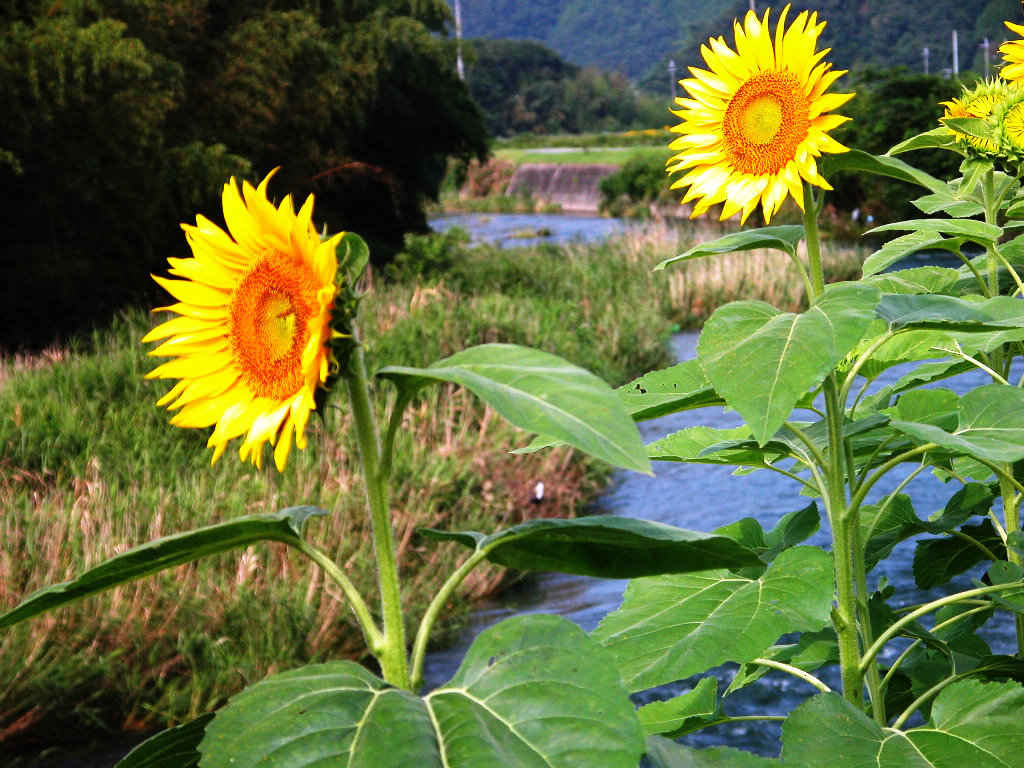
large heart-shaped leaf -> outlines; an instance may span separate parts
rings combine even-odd
[[[878,316],[887,322],[891,331],[911,328],[929,330],[981,332],[1021,327],[1024,323],[1024,302],[1005,296],[994,297],[983,301],[970,301],[950,296],[925,295],[885,294],[878,303],[876,310]]]
[[[660,576],[633,580],[628,586],[620,609],[606,616],[592,635],[614,654],[629,691],[636,691],[685,678],[728,661],[744,663],[757,657],[784,633],[820,629],[828,624],[833,598],[833,574],[831,556],[818,548],[798,547],[783,551],[760,577],[752,580],[723,570],[693,574]]]
[[[954,269],[932,266],[928,266],[887,272],[868,278],[868,282],[878,288],[881,293],[915,294],[942,293],[959,280],[959,272]]]
[[[655,270],[660,270],[675,262],[694,259],[710,255],[729,253],[757,249],[769,249],[782,250],[791,256],[795,256],[797,244],[804,238],[804,229],[802,225],[778,225],[754,229],[744,230],[726,235],[713,241],[701,243],[676,256],[667,258],[655,266]]]
[[[469,389],[517,427],[566,443],[615,466],[647,473],[651,471],[642,439],[616,393],[598,377],[552,354],[511,344],[487,344],[467,349],[425,368],[391,366],[378,370],[378,375],[391,379],[409,394],[432,380],[454,382]]]
[[[635,768],[644,750],[643,734],[633,706],[622,687],[610,656],[571,622],[555,615],[530,615],[509,619],[483,632],[473,643],[451,681],[423,697],[392,687],[355,663],[342,661],[308,666],[268,678],[237,695],[214,718],[200,747],[203,768],[251,767],[306,768],[337,765],[353,768],[475,768],[479,766],[514,766],[526,768],[570,768],[584,764],[609,768]]]
[[[763,302],[735,302],[718,309],[706,323],[698,341],[698,360],[715,389],[745,420],[761,446],[779,429],[803,396],[811,389],[817,387],[834,367],[855,345],[870,325],[879,295],[875,287],[859,284],[844,284],[831,287],[819,301],[802,314],[784,313]]]
[[[893,419],[890,423],[893,428],[921,442],[932,442],[951,453],[971,456],[994,462],[1013,462],[1024,458],[1024,390],[1012,386],[996,383],[977,388],[960,398],[958,405],[958,425],[952,433],[932,424]]]
[[[646,420],[684,410],[715,405],[724,405],[724,401],[715,391],[697,360],[689,360],[668,368],[648,373],[617,389],[625,406],[636,421]]]
[[[115,768],[194,768],[199,765],[200,755],[198,746],[203,737],[205,727],[213,717],[213,712],[183,724],[163,731],[151,737],[137,746],[116,764]]]
[[[698,749],[679,744],[661,736],[651,736],[648,740],[647,758],[652,768],[779,768],[782,764],[780,760],[763,757],[737,749],[726,747],[717,747]]]
[[[965,238],[946,238],[941,233],[926,231],[916,231],[890,240],[879,249],[866,258],[862,268],[864,277],[872,276],[882,272],[890,266],[913,254],[923,250],[932,249],[946,250],[955,253],[959,253]]]
[[[822,694],[801,705],[790,716],[783,727],[783,763],[789,768],[813,768],[834,764],[837,756],[842,756],[843,768],[944,768],[967,764],[974,768],[1012,768],[1020,764],[1021,747],[1024,743],[1024,688],[1015,682],[982,682],[966,680],[947,685],[934,701],[929,725],[904,731],[882,728],[861,711],[835,694]]]
[[[191,531],[162,538],[133,548],[90,569],[75,579],[41,589],[28,597],[19,605],[0,616],[0,630],[62,605],[136,579],[210,555],[245,547],[260,541],[271,540],[296,545],[301,539],[303,527],[310,516],[328,514],[325,510],[309,506],[287,508],[277,513],[255,514]]]
[[[630,578],[655,574],[688,572],[718,568],[736,568],[762,564],[756,553],[730,537],[687,530],[656,522],[613,515],[596,515],[575,519],[535,519],[489,535],[477,532],[448,532],[424,528],[419,532],[433,539],[454,541],[487,554],[487,559],[498,564],[526,571],[554,571],[610,578]]]
[[[994,498],[989,488],[979,483],[969,483],[955,493],[950,499],[942,513],[934,520],[922,520],[915,514],[910,498],[899,493],[883,504],[863,507],[860,513],[861,539],[865,544],[865,564],[868,571],[889,555],[897,544],[920,533],[939,533],[953,530],[972,516],[986,514]]]

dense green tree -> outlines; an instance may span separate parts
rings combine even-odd
[[[454,72],[454,54],[445,35],[449,14],[444,0],[277,0],[259,5],[211,0],[69,0],[59,4],[10,0],[0,6],[0,182],[9,191],[0,251],[6,278],[0,305],[0,347],[40,343],[104,317],[117,307],[151,293],[147,272],[163,270],[164,257],[186,251],[177,222],[191,220],[198,209],[216,218],[220,185],[233,173],[255,178],[282,167],[271,193],[318,194],[318,218],[334,229],[356,229],[373,241],[377,256],[401,246],[403,232],[424,229],[423,201],[437,192],[448,156],[483,156],[487,137],[480,113]]]
[[[938,126],[938,119],[944,111],[940,103],[960,94],[960,83],[951,79],[917,73],[898,68],[894,70],[867,70],[857,73],[841,90],[853,90],[857,95],[838,112],[851,117],[850,121],[835,131],[834,136],[845,145],[881,155],[900,141]],[[834,181],[836,188],[828,200],[841,209],[850,210],[859,207],[874,214],[879,221],[911,218],[918,213],[907,201],[921,194],[917,187],[862,174],[842,174]],[[938,150],[916,152],[906,158],[916,166],[940,178],[955,178],[958,174],[959,158],[954,153]]]
[[[601,72],[592,68],[580,68],[565,61],[547,47],[528,41],[475,39],[469,42],[469,62],[467,77],[471,95],[483,110],[490,132],[495,135],[508,135],[518,133],[573,133],[647,127],[664,124],[668,116],[664,105],[637,91],[622,74]]]
[[[750,4],[745,0],[523,0],[462,0],[462,11],[466,36],[536,40],[551,47],[573,64],[617,71],[662,95],[668,88],[667,62],[674,58],[683,75],[686,66],[700,64],[699,47],[711,35],[731,37],[731,19],[744,15]],[[998,64],[997,45],[1013,35],[1003,27],[1003,20],[1024,20],[1018,0],[862,0],[853,4],[844,0],[795,0],[791,16],[803,9],[817,10],[828,25],[822,35],[822,45],[833,49],[830,58],[838,67],[887,69],[901,65],[920,72],[923,68],[923,48],[928,46],[931,74],[952,67],[952,30],[958,31],[959,69],[984,72],[983,40],[988,37],[991,66]],[[785,3],[771,3],[777,13]],[[770,4],[756,3],[761,12]]]

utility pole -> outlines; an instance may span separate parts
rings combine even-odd
[[[676,93],[676,85],[677,81],[676,78],[677,66],[674,59],[670,59],[667,67],[670,78],[672,102],[675,103]]]
[[[952,32],[952,52],[953,58],[952,65],[952,73],[954,77],[957,77],[959,72],[958,49],[958,41],[957,30],[953,29]]]
[[[981,44],[984,52],[984,57],[985,77],[988,78],[990,69],[990,41],[986,36]]]
[[[923,55],[924,67],[924,74],[929,74],[929,56],[930,52],[929,47],[925,46],[922,51]]]
[[[457,73],[460,81],[465,81],[465,76],[463,59],[462,54],[462,26],[460,0],[455,0],[455,4],[454,8],[457,44]]]

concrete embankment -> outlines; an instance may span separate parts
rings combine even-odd
[[[612,164],[566,164],[524,163],[517,168],[508,185],[507,194],[511,196],[527,194],[536,200],[560,205],[564,212],[597,212],[600,201],[600,181],[618,170],[620,166]]]

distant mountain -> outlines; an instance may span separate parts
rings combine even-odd
[[[731,21],[749,8],[748,0],[460,0],[464,37],[527,39],[544,43],[575,64],[619,72],[649,88],[669,88],[667,61],[674,58],[683,77],[686,65],[700,64],[699,45],[712,35],[724,35],[731,44]],[[1015,37],[1002,25],[1003,19],[1024,23],[1019,0],[819,0],[815,3],[793,2],[794,12],[806,8],[817,11],[829,23],[821,38],[821,45],[834,48],[829,57],[836,67],[851,69],[872,67],[885,69],[900,66],[921,72],[924,66],[924,48],[928,49],[928,69],[935,74],[953,66],[952,31],[957,30],[960,71],[985,72],[985,37],[989,40],[990,66],[998,64],[997,46],[1005,39]],[[757,1],[756,6],[762,12],[769,4]],[[784,3],[773,4],[779,10]]]

